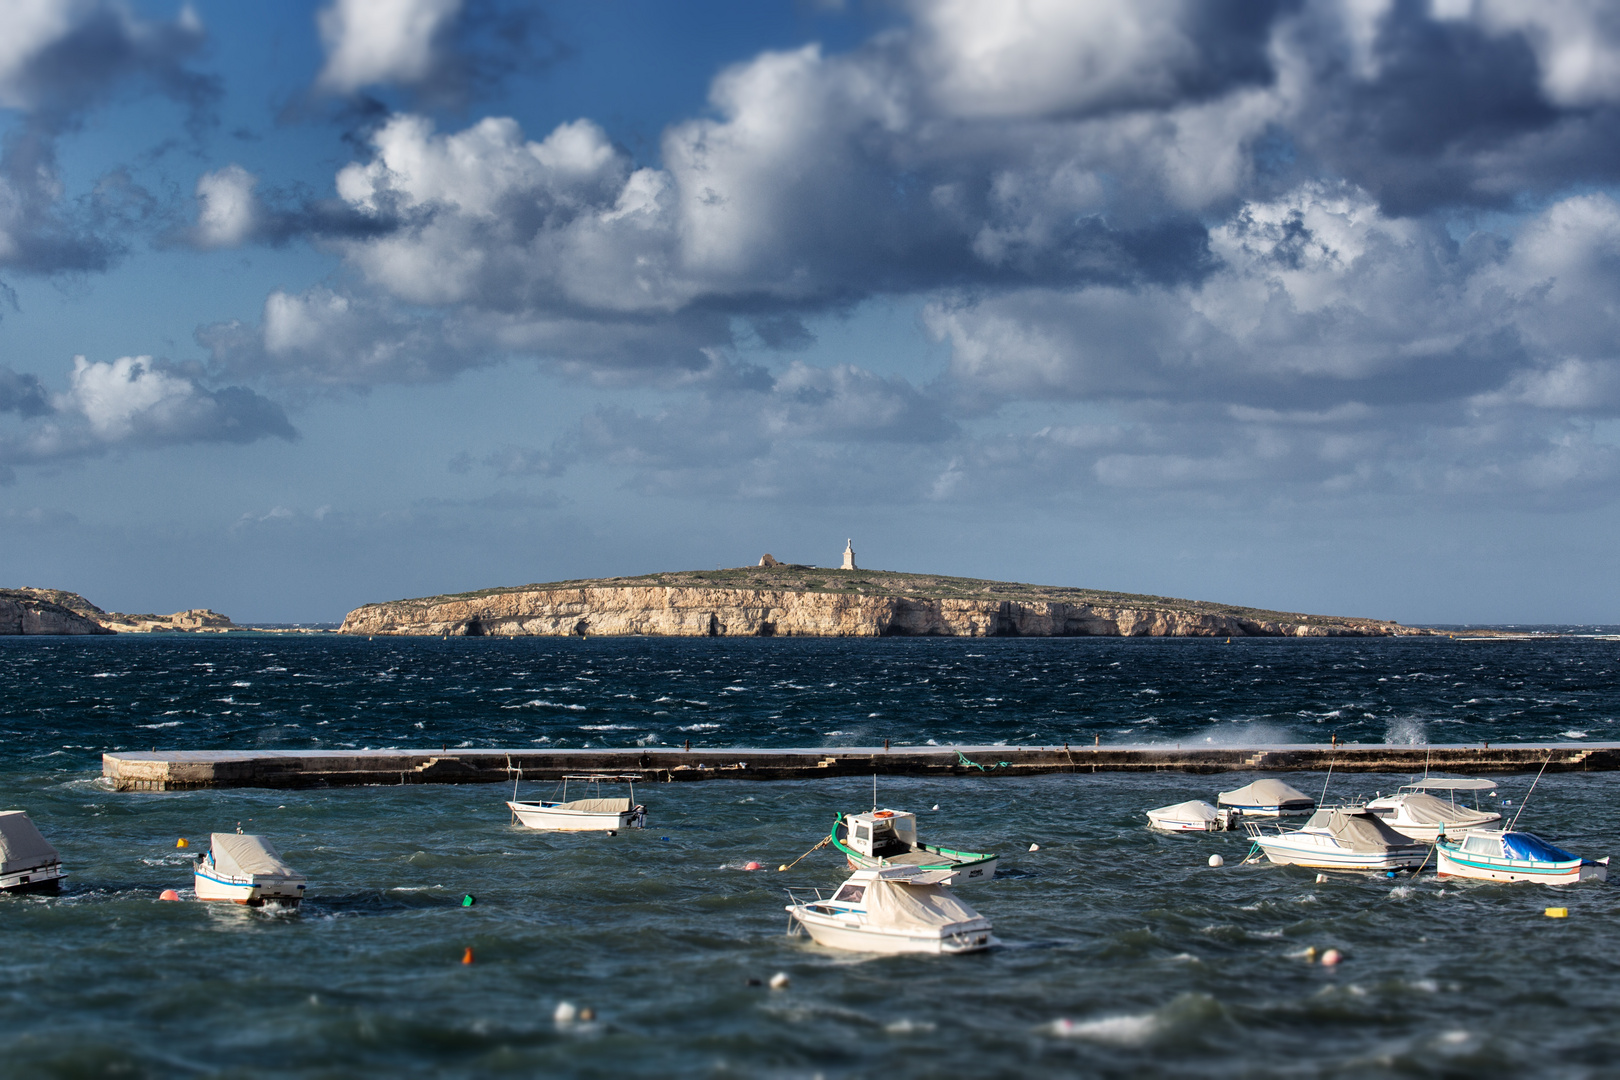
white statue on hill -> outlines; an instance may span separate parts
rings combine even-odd
[[[852,544],[852,539],[848,539],[844,554],[841,569],[846,570],[856,570],[855,555]]]

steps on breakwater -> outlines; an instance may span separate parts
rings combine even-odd
[[[833,776],[1006,776],[1080,772],[1159,771],[1210,773],[1245,771],[1338,771],[1405,773],[1533,773],[1547,763],[1547,772],[1620,770],[1620,743],[1490,746],[1287,745],[1182,749],[1174,746],[1000,746],[780,748],[551,750],[509,749],[246,751],[122,751],[103,754],[103,776],[117,791],[168,791],[233,787],[296,788],[545,780],[587,772],[639,773],[646,781],[815,779]]]

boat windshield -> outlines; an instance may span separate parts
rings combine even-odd
[[[858,903],[862,901],[865,891],[865,886],[853,884],[846,884],[834,895],[833,900],[850,903]]]

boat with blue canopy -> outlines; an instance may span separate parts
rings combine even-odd
[[[1605,880],[1609,859],[1589,860],[1571,853],[1531,833],[1475,828],[1456,838],[1443,838],[1436,843],[1437,875],[1441,877],[1457,877],[1509,882],[1530,881],[1556,885]]]

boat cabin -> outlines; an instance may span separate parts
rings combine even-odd
[[[859,854],[874,858],[887,858],[908,853],[917,846],[916,818],[914,813],[878,810],[869,813],[848,815],[846,819],[848,826],[848,846]]]

